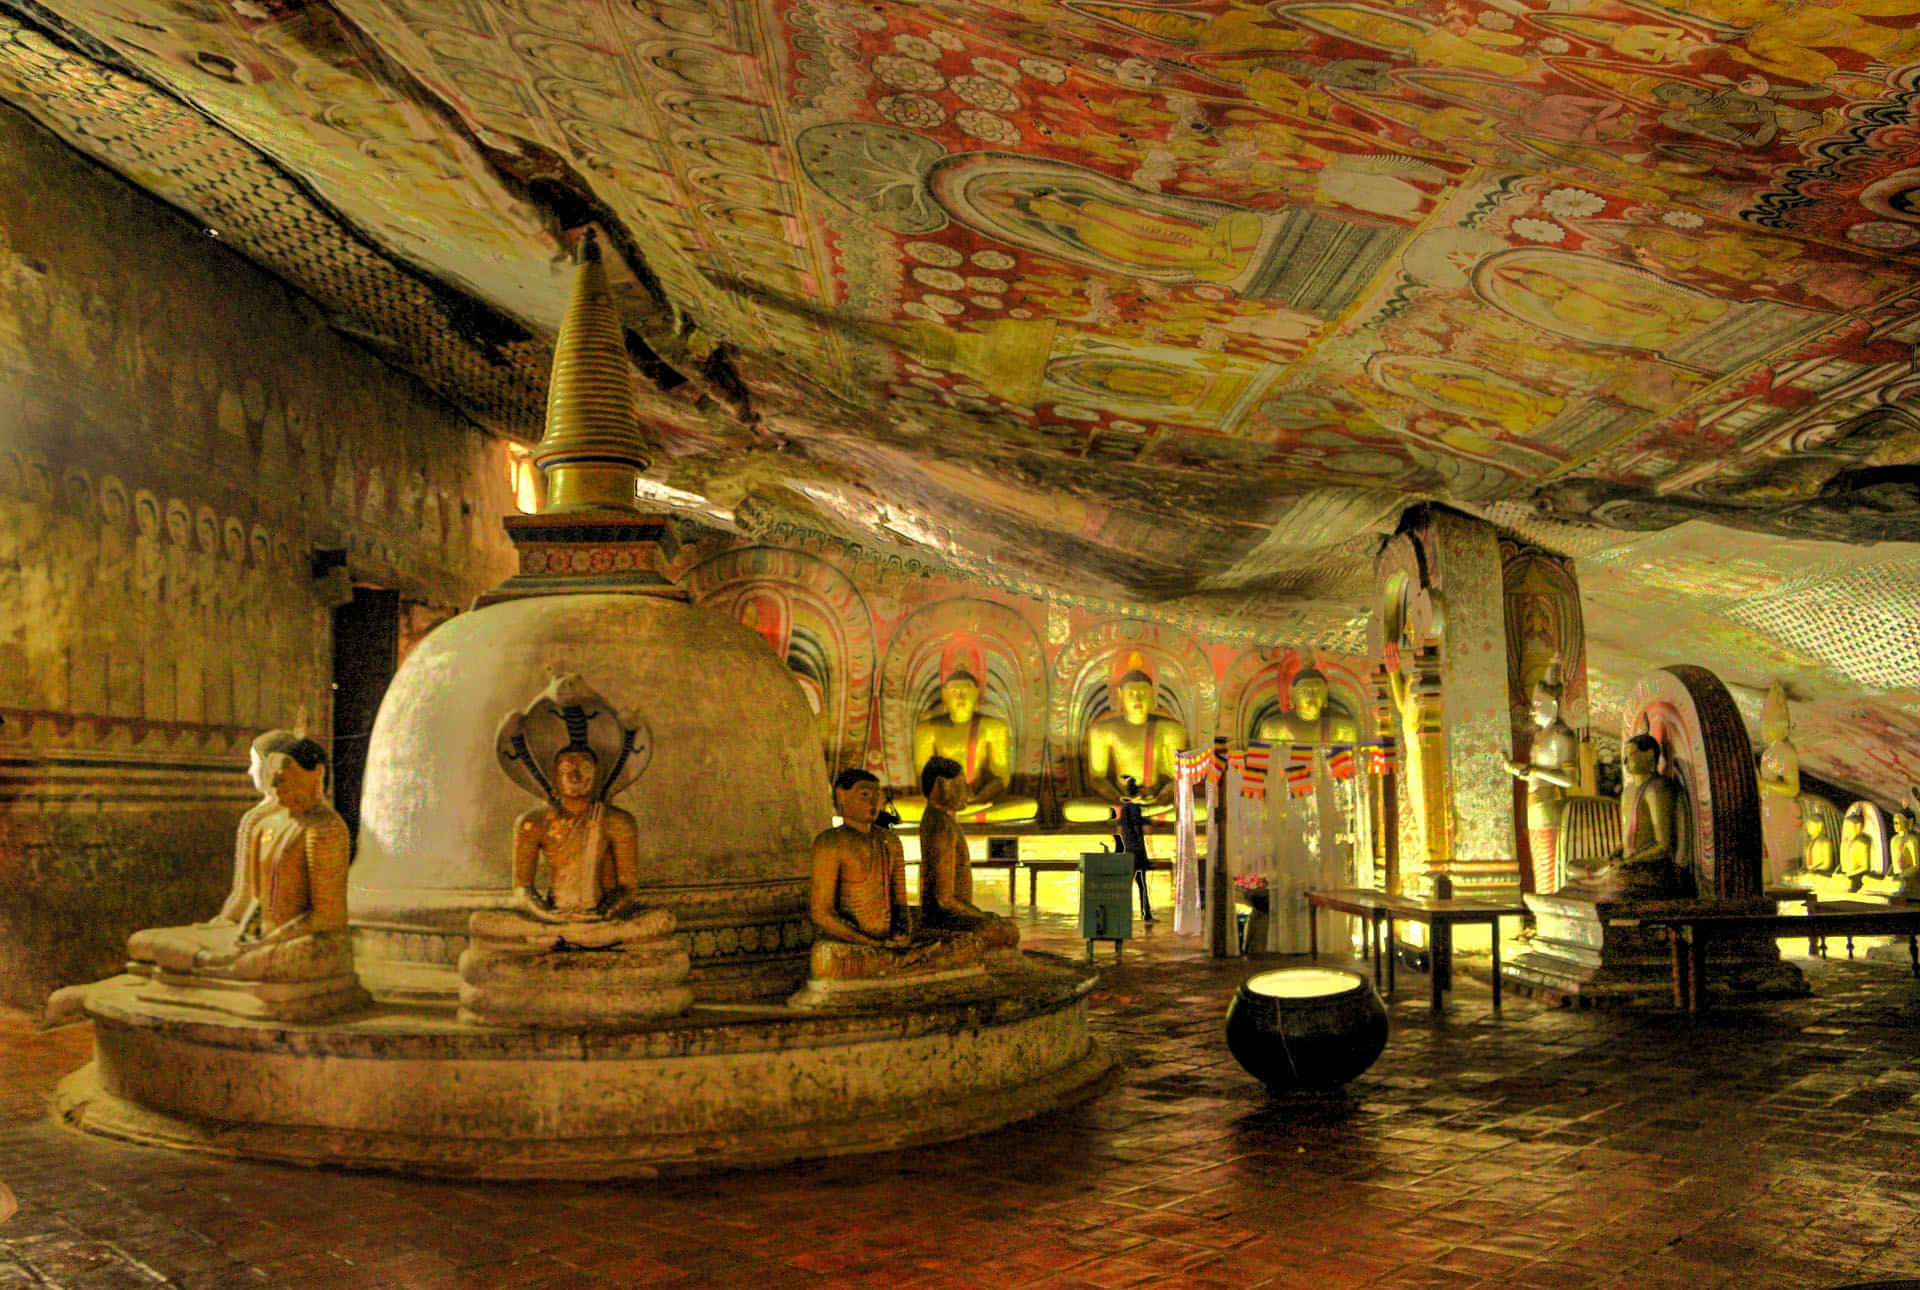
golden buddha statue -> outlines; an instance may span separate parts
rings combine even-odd
[[[1882,888],[1883,871],[1882,858],[1884,831],[1877,807],[1868,802],[1856,801],[1850,805],[1842,819],[1837,865],[1816,888],[1816,894],[1823,899],[1840,900]]]
[[[970,929],[916,928],[906,889],[904,853],[897,836],[876,824],[884,794],[876,776],[859,768],[843,770],[834,783],[835,807],[843,822],[816,835],[811,852],[810,915],[815,931],[808,984],[789,1001],[796,1007],[813,1007],[870,992],[870,987],[915,986],[957,977],[983,975],[982,960],[992,946],[985,935]]]
[[[1526,761],[1510,760],[1505,763],[1510,774],[1527,782],[1526,825],[1534,878],[1534,890],[1542,895],[1554,893],[1562,882],[1557,850],[1568,791],[1579,783],[1578,740],[1559,715],[1563,685],[1561,663],[1557,656],[1550,661],[1544,678],[1533,687],[1531,714],[1535,730]]]
[[[1770,880],[1783,880],[1786,874],[1797,867],[1802,847],[1799,841],[1803,824],[1798,800],[1801,793],[1797,750],[1791,739],[1790,711],[1784,686],[1776,681],[1770,688],[1760,716],[1760,730],[1765,743],[1757,765],[1757,780],[1760,791],[1765,859]]]
[[[1890,842],[1889,877],[1894,884],[1893,894],[1909,899],[1920,899],[1920,833],[1916,833],[1916,814],[1914,808],[1897,809],[1892,816],[1892,838]],[[1920,793],[1915,794],[1916,805],[1920,805]]]
[[[1117,710],[1091,723],[1085,736],[1085,766],[1089,788],[1097,796],[1069,801],[1062,806],[1066,820],[1074,822],[1106,821],[1115,818],[1117,805],[1124,800],[1138,802],[1145,817],[1163,816],[1173,812],[1176,782],[1174,774],[1176,754],[1186,746],[1188,735],[1184,724],[1172,715],[1154,712],[1155,684],[1139,654],[1132,654],[1114,689]]]
[[[979,932],[988,945],[1011,948],[1019,943],[1019,929],[1010,921],[974,906],[970,853],[957,816],[967,807],[968,790],[964,767],[958,761],[937,755],[929,759],[920,776],[926,807],[920,832],[921,858],[921,922],[924,927]]]
[[[347,931],[346,890],[349,844],[346,824],[324,799],[327,757],[319,743],[284,731],[269,731],[254,742],[251,772],[263,799],[245,814],[237,835],[234,883],[228,899],[215,919],[201,924],[138,931],[128,940],[129,971],[152,978],[157,999],[282,1020],[309,1020],[366,1003],[354,973]]]
[[[1257,724],[1254,739],[1274,744],[1316,744],[1351,745],[1357,743],[1357,721],[1342,708],[1332,704],[1329,684],[1325,675],[1316,668],[1306,667],[1294,675],[1288,686],[1288,711],[1269,714]]]
[[[1658,899],[1687,895],[1690,884],[1682,868],[1680,813],[1684,806],[1681,788],[1675,780],[1659,771],[1660,744],[1648,734],[1637,734],[1622,746],[1622,768],[1625,785],[1621,803],[1621,845],[1601,868],[1562,888],[1563,894],[1580,894],[1607,900]]]
[[[916,723],[912,733],[914,773],[921,778],[933,757],[948,759],[961,765],[967,788],[968,805],[956,814],[960,821],[1001,823],[1033,820],[1037,811],[1037,801],[1031,797],[1008,795],[1011,778],[1011,732],[1006,720],[979,712],[980,684],[974,672],[959,666],[946,675],[941,686],[942,710]],[[903,821],[917,821],[928,807],[925,797],[897,798],[895,805]]]
[[[618,713],[576,674],[557,678],[526,710],[508,715],[496,736],[496,754],[510,779],[547,799],[515,821],[512,840],[512,893],[508,907],[475,911],[469,918],[469,942],[459,961],[461,1019],[490,1025],[618,1027],[682,1013],[691,1003],[689,955],[672,940],[675,922],[670,910],[636,908],[638,826],[634,816],[608,800],[644,772],[651,753],[644,721]]]
[[[1825,799],[1812,794],[1802,794],[1799,800],[1803,818],[1804,839],[1799,870],[1788,875],[1786,881],[1791,885],[1817,891],[1837,872],[1838,852],[1836,834],[1838,821],[1834,809]]]

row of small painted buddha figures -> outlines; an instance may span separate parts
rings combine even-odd
[[[212,988],[216,993],[191,1000],[255,1015],[319,1017],[365,1001],[354,973],[345,903],[349,842],[345,823],[324,797],[327,755],[316,741],[272,730],[253,742],[249,774],[262,797],[238,825],[231,892],[218,913],[205,923],[138,931],[128,940],[129,968],[176,992]],[[528,1025],[556,1019],[553,981],[542,979],[539,958],[578,949],[596,951],[591,961],[644,983],[646,997],[613,1021],[667,1015],[687,1007],[685,953],[668,948],[674,920],[666,910],[639,908],[636,817],[605,799],[613,786],[593,747],[569,744],[546,760],[549,801],[515,821],[512,851],[513,893],[508,907],[475,912],[461,965],[463,1002],[475,1019]],[[903,850],[897,837],[875,824],[882,798],[878,780],[866,771],[845,770],[835,783],[835,805],[844,823],[818,834],[811,849],[810,915],[816,931],[811,975],[824,980],[906,976],[980,962],[994,951],[1017,947],[1017,927],[974,906],[967,841],[954,814],[967,804],[962,766],[937,756],[923,770],[922,889],[918,912],[907,901]],[[607,1006],[584,997],[570,1001],[588,1010]]]
[[[1825,799],[1804,793],[1799,799],[1805,837],[1799,868],[1783,876],[1784,883],[1810,890],[1822,899],[1841,900],[1856,896],[1884,896],[1920,898],[1920,832],[1916,832],[1916,808],[1920,808],[1920,791],[1910,789],[1912,805],[1890,812],[1892,836],[1882,837],[1880,808],[1866,801],[1855,802],[1841,818],[1837,842],[1833,835],[1834,808]]]
[[[1115,710],[1090,722],[1084,740],[1083,759],[1089,795],[1062,803],[1065,819],[1077,823],[1109,821],[1122,801],[1135,802],[1150,817],[1173,811],[1175,755],[1189,745],[1189,731],[1177,717],[1155,710],[1156,685],[1137,655],[1114,684]],[[913,766],[919,776],[936,756],[959,764],[970,800],[958,815],[963,821],[1005,823],[1034,819],[1038,804],[1034,798],[1012,793],[1011,734],[1006,720],[979,712],[980,683],[970,671],[958,667],[942,678],[942,709],[915,723],[912,736]],[[1263,718],[1254,736],[1263,741],[1294,744],[1352,744],[1357,736],[1354,720],[1330,704],[1330,684],[1319,670],[1307,667],[1294,674],[1288,684],[1288,709]],[[926,808],[925,797],[904,797],[895,804],[903,821],[916,822]]]

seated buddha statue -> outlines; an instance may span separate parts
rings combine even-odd
[[[1269,714],[1260,721],[1254,733],[1257,740],[1276,744],[1353,745],[1357,739],[1357,722],[1344,709],[1330,705],[1330,688],[1325,674],[1309,666],[1295,674],[1288,686],[1288,710]]]
[[[1916,833],[1916,815],[1912,808],[1895,810],[1892,816],[1892,836],[1889,849],[1889,879],[1895,884],[1892,893],[1906,899],[1920,899],[1920,833]]]
[[[277,1020],[311,1020],[365,1004],[368,998],[355,977],[347,930],[346,889],[349,843],[346,825],[324,798],[327,759],[323,747],[311,740],[275,730],[254,741],[255,784],[263,789],[263,800],[244,815],[236,840],[236,873],[228,900],[214,920],[189,926],[145,929],[128,938],[129,970],[156,983],[147,997]]]
[[[972,904],[971,856],[957,817],[967,808],[968,791],[964,768],[958,761],[935,755],[925,765],[920,778],[926,806],[920,833],[921,857],[921,925],[926,928],[978,932],[989,946],[1012,948],[1019,944],[1019,930],[1011,920],[984,911]]]
[[[1818,892],[1833,879],[1838,867],[1838,847],[1828,825],[1832,810],[1825,800],[1802,794],[1803,827],[1805,836],[1799,869],[1786,875],[1786,883]]]
[[[1011,732],[1005,720],[979,713],[980,684],[972,672],[958,667],[946,676],[941,687],[942,710],[916,723],[913,730],[913,763],[916,776],[923,776],[926,765],[936,756],[960,764],[967,787],[968,804],[955,818],[967,823],[1032,821],[1037,811],[1036,799],[1008,794],[1011,777]],[[894,802],[903,821],[919,820],[927,805],[925,797],[904,797]]]
[[[1677,781],[1659,771],[1660,745],[1650,735],[1640,734],[1629,739],[1622,747],[1623,793],[1620,805],[1622,845],[1600,866],[1561,888],[1561,894],[1607,900],[1663,899],[1689,895],[1691,884],[1680,864],[1680,812],[1684,806],[1682,790]]]
[[[788,1001],[794,1007],[815,1007],[886,989],[908,989],[959,977],[984,976],[983,959],[993,947],[986,935],[971,929],[916,927],[907,894],[903,848],[890,830],[875,825],[884,795],[875,775],[851,767],[835,778],[833,800],[843,823],[817,834],[811,849],[810,917],[815,931],[808,984]]]
[[[1071,800],[1063,804],[1064,818],[1075,823],[1114,820],[1121,800],[1137,801],[1146,817],[1168,816],[1174,809],[1176,754],[1187,745],[1188,734],[1183,723],[1171,715],[1154,712],[1155,684],[1137,654],[1128,659],[1128,669],[1115,684],[1116,710],[1091,723],[1085,737],[1085,770],[1092,797]]]
[[[1877,808],[1868,803],[1857,801],[1843,814],[1837,864],[1834,869],[1814,890],[1821,899],[1842,900],[1883,887],[1879,850],[1880,833],[1877,820],[1869,822],[1869,812],[1877,813]]]
[[[469,917],[469,942],[459,961],[461,1018],[474,1024],[614,1028],[678,1014],[691,1005],[689,954],[674,941],[675,919],[668,909],[640,909],[636,895],[638,826],[634,816],[607,799],[643,772],[648,756],[643,722],[618,715],[576,675],[560,678],[524,712],[509,715],[496,742],[503,768],[517,783],[540,786],[548,800],[518,817],[512,835],[512,893],[508,907],[478,910]]]

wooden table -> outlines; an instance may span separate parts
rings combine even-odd
[[[1920,901],[1894,900],[1887,904],[1823,901],[1812,905],[1806,914],[1716,914],[1708,912],[1642,920],[1645,926],[1666,926],[1673,947],[1675,1004],[1695,1014],[1704,1009],[1707,945],[1714,936],[1756,931],[1769,932],[1778,937],[1805,935],[1809,937],[1872,935],[1907,936],[1912,972],[1920,978]]]
[[[1491,932],[1492,1006],[1497,1011],[1501,1005],[1499,919],[1522,916],[1529,912],[1522,903],[1467,898],[1437,899],[1392,894],[1368,889],[1308,889],[1310,956],[1318,958],[1318,910],[1326,909],[1358,915],[1366,920],[1367,946],[1377,986],[1380,982],[1384,958],[1387,994],[1395,991],[1395,921],[1423,922],[1431,928],[1431,1009],[1438,1013],[1443,1007],[1444,993],[1451,985],[1453,927],[1457,924],[1485,923]]]

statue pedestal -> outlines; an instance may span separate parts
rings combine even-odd
[[[372,999],[353,972],[305,981],[255,981],[212,978],[138,964],[130,966],[130,976],[141,980],[140,997],[152,1002],[212,1010],[243,1018],[289,1022],[315,1022],[368,1007]]]
[[[1023,971],[1027,963],[1024,955],[993,932],[949,931],[897,955],[831,941],[815,941],[811,972],[804,986],[787,1000],[787,1007],[799,1009],[893,1007],[964,996],[979,989],[992,988],[995,976]]]
[[[61,1083],[56,1112],[70,1125],[94,1134],[216,1156],[471,1178],[589,1180],[781,1165],[797,1159],[907,1149],[991,1130],[1080,1101],[1101,1089],[1111,1061],[1088,1030],[1086,1012],[1095,977],[1075,967],[1036,960],[1020,973],[992,973],[963,998],[901,1001],[891,1008],[804,1012],[780,1007],[704,1006],[640,1027],[594,1032],[471,1025],[446,1006],[390,1005],[374,975],[375,1006],[334,1023],[309,1025],[225,1017],[141,997],[147,983],[122,977],[88,989],[85,1006],[94,1023],[95,1061]]]
[[[694,1000],[688,984],[691,956],[674,941],[672,914],[653,909],[633,918],[544,923],[508,911],[475,912],[470,923],[470,945],[460,958],[460,1019],[469,1024],[570,1029],[615,1029],[636,1027],[686,1012]]]
[[[1580,895],[1527,895],[1524,901],[1535,917],[1536,933],[1526,951],[1503,964],[1503,982],[1510,988],[1556,998],[1581,1007],[1643,1002],[1672,1003],[1674,996],[1674,956],[1668,928],[1647,924],[1664,916],[1707,913],[1769,915],[1777,911],[1776,901],[1762,898],[1738,900],[1663,899],[1598,900]],[[1713,938],[1708,979],[1715,996],[1743,997],[1805,994],[1809,988],[1798,968],[1782,960],[1775,938],[1766,932]]]

